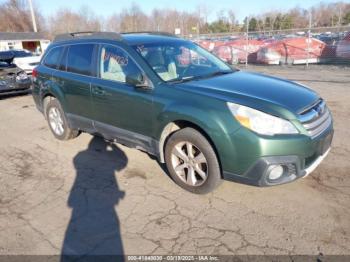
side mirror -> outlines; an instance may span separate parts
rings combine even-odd
[[[141,73],[134,73],[136,74],[131,74],[126,76],[126,83],[135,87],[148,90],[153,89],[153,85],[149,79],[148,78],[148,77]]]

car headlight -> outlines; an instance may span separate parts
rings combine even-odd
[[[245,127],[257,133],[265,135],[270,135],[270,136],[278,134],[295,134],[299,132],[295,127],[290,121],[282,119],[248,107],[241,105],[233,103],[228,102],[227,104],[229,108],[233,115],[240,124]]]
[[[18,82],[25,80],[29,79],[28,78],[28,75],[23,71],[19,73],[16,77],[16,81],[20,81]]]

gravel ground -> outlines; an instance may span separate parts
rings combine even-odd
[[[72,254],[271,254],[350,254],[350,163],[349,159],[350,147],[349,115],[350,111],[350,68],[314,66],[307,70],[303,67],[269,67],[249,66],[248,69],[284,77],[309,85],[326,99],[335,119],[335,135],[331,152],[317,170],[308,177],[289,184],[268,188],[260,188],[225,182],[214,192],[207,195],[193,195],[182,190],[171,181],[160,165],[146,154],[117,144],[112,145],[85,133],[76,139],[66,142],[57,141],[51,134],[43,117],[36,109],[31,96],[11,97],[0,101],[0,229],[0,254],[43,254],[47,255]]]

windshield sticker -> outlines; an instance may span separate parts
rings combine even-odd
[[[104,56],[104,60],[105,62],[109,60],[111,59],[109,58],[111,58],[115,59],[118,64],[122,66],[127,66],[128,64],[128,57],[118,55],[110,52],[106,52]]]
[[[141,45],[137,46],[137,50],[140,54],[141,53],[145,51],[145,49],[144,45]]]

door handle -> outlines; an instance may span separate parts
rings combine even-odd
[[[96,95],[102,96],[106,94],[106,92],[103,88],[99,87],[93,87],[92,89],[92,93]]]

